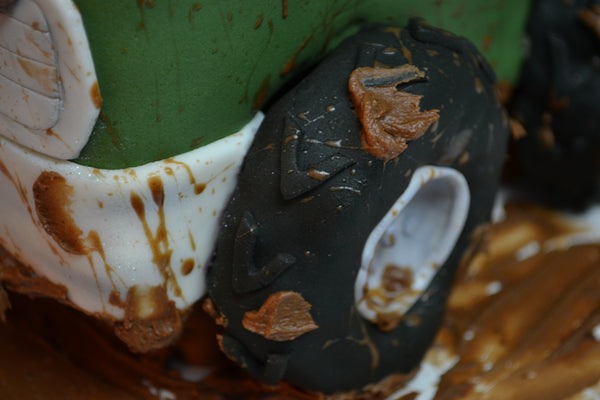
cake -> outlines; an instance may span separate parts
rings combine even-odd
[[[522,21],[529,10],[526,2],[496,5],[423,3],[423,9],[388,1],[305,4],[264,2],[263,9],[233,5],[228,10],[211,3],[108,3],[21,0],[2,4],[4,68],[0,72],[6,80],[0,149],[0,208],[0,283],[0,314],[8,316],[7,341],[13,342],[19,328],[28,333],[34,323],[20,321],[9,310],[11,297],[17,310],[28,310],[30,303],[11,291],[54,298],[99,319],[86,322],[99,329],[100,344],[114,331],[132,351],[153,353],[138,357],[111,340],[107,366],[91,370],[109,386],[89,379],[90,361],[82,348],[65,346],[66,331],[50,341],[87,369],[90,386],[104,388],[93,395],[149,398],[323,398],[383,398],[402,387],[395,397],[416,398],[410,389],[447,336],[446,322],[432,348],[454,272],[474,228],[488,220],[503,159],[508,120],[495,99],[492,70],[469,42],[413,19],[406,31],[376,25],[345,41],[371,21],[403,25],[409,14],[423,15],[436,24],[453,25],[476,41],[502,80],[516,82]],[[271,387],[260,384],[227,368],[223,382],[214,374],[199,383],[189,384],[203,375],[190,366],[190,336],[176,342],[188,317],[193,328],[197,316],[192,305],[204,296],[206,270],[210,296],[202,305],[220,327],[218,346],[225,354]],[[417,239],[410,249],[423,247],[428,264],[421,283],[414,284],[403,267],[391,269],[380,248],[392,246],[391,259],[403,258],[393,234],[378,239],[405,207],[423,218],[440,206],[453,211],[432,213],[437,222],[458,225],[443,231],[443,250],[433,251],[435,228]],[[398,88],[421,125],[389,147],[367,131],[374,128],[370,107]],[[474,367],[472,379],[461,373],[462,361],[444,379],[460,388],[438,392],[444,399],[495,391],[473,384],[490,365]],[[403,288],[415,284],[398,309],[382,277],[384,272]],[[338,237],[332,254],[352,254],[349,268],[328,262],[326,237]],[[286,231],[296,214],[314,220],[309,233]],[[460,102],[429,82],[460,83],[456,98],[471,92]],[[597,9],[586,3],[582,18],[593,29]],[[111,363],[127,365],[122,381],[107,372]],[[334,95],[349,77],[352,100]],[[514,111],[530,93],[525,86],[517,92]],[[339,218],[354,202],[358,209],[348,212],[360,226]],[[324,129],[331,129],[335,138],[314,139]],[[223,28],[206,41],[206,26]],[[595,375],[590,372],[577,388],[589,386]],[[487,133],[487,143],[474,140],[479,129]],[[595,68],[583,67],[593,87]],[[204,321],[201,331],[214,333],[212,323]],[[525,168],[527,150],[521,150],[520,167]],[[285,28],[299,32],[293,37],[279,33]],[[447,126],[460,128],[450,135],[443,135]],[[370,196],[366,204],[355,201],[362,194]],[[439,68],[422,60],[441,59]],[[446,116],[444,110],[456,110],[458,118]],[[429,347],[430,351],[419,371],[419,361]],[[438,202],[439,191],[452,200]],[[174,364],[187,381],[172,373]],[[280,243],[288,243],[288,249],[274,251]],[[337,293],[336,301],[327,302],[330,292]],[[323,102],[306,100],[318,93]],[[312,68],[327,53],[331,58]],[[323,209],[334,218],[322,220]],[[275,202],[272,188],[283,197]],[[360,207],[374,210],[363,216]],[[357,188],[347,183],[370,183]],[[227,386],[240,383],[239,392]],[[370,268],[377,258],[382,267]],[[526,116],[518,120],[528,129]],[[382,195],[378,186],[391,188]]]
[[[368,21],[402,18],[414,11],[410,5],[388,1],[344,3],[333,2],[310,6],[265,1],[261,10],[241,2],[224,9],[216,2],[90,2],[18,0],[3,7],[3,78],[7,88],[0,125],[0,185],[4,190],[0,199],[0,244],[11,268],[3,268],[3,282],[12,290],[50,296],[110,322],[134,351],[147,351],[175,341],[186,313],[205,293],[204,277],[212,256],[222,210],[233,190],[239,168],[264,114],[257,110],[283,86],[293,81],[325,53]],[[450,24],[462,23],[476,35],[486,36],[485,47],[496,54],[520,35],[521,23],[508,24],[505,37],[492,40],[486,26],[470,23],[461,15],[469,10],[488,17],[490,24],[501,24],[509,7],[480,7],[474,2],[462,8],[432,6],[430,15]],[[514,57],[495,57],[505,79],[514,78],[520,56],[513,50]],[[513,10],[524,20],[526,8],[516,1]]]

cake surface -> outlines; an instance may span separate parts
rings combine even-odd
[[[304,3],[262,1],[256,4],[140,1],[105,3],[63,0],[17,0],[0,2],[0,187],[0,351],[0,398],[247,399],[477,399],[530,398],[586,400],[599,396],[598,248],[595,216],[562,218],[533,206],[508,206],[506,219],[483,232],[474,229],[488,220],[505,155],[507,121],[496,99],[492,68],[502,80],[516,82],[522,25],[530,2],[424,1],[415,6],[388,0]],[[511,109],[528,134],[515,145],[525,179],[550,203],[579,208],[597,196],[597,119],[599,8],[597,1],[552,2],[534,1],[529,28],[530,49],[521,86]],[[372,21],[402,25],[414,14],[472,39],[476,45],[416,21],[406,30],[371,26],[362,40],[346,39]],[[211,299],[202,303],[212,322],[193,304],[204,295],[204,275],[211,262],[218,228],[220,240],[209,281]],[[444,305],[459,261],[474,230],[476,242],[465,256],[443,321]],[[28,300],[14,291],[33,297],[46,296],[86,312],[91,318],[52,302]],[[256,139],[237,178],[242,161],[257,131]],[[219,350],[247,371],[218,355]],[[474,47],[490,58],[489,67]],[[300,85],[286,93],[304,75]]]

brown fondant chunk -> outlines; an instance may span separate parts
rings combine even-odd
[[[124,320],[115,324],[115,333],[132,351],[144,353],[162,348],[174,342],[178,338],[182,328],[182,316],[173,301],[169,299],[164,286],[152,287],[142,287],[134,286],[129,289],[125,306],[125,313]]]
[[[386,160],[393,159],[407,148],[407,142],[418,138],[423,135],[430,126],[439,119],[438,110],[421,111],[419,107],[421,96],[397,90],[398,85],[425,79],[425,74],[413,65],[407,64],[397,68],[381,68],[363,67],[355,69],[351,75],[349,82],[349,88],[352,101],[355,107],[356,113],[362,124],[362,145],[365,150],[374,156]]]
[[[258,311],[250,311],[245,313],[242,323],[245,328],[250,331],[261,335],[267,339],[275,341],[284,341],[293,340],[305,333],[309,332],[318,328],[311,316],[309,312],[311,306],[299,293],[288,291],[271,294]]]

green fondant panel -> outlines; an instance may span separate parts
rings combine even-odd
[[[314,63],[342,40],[370,21],[404,26],[409,16],[422,16],[432,24],[470,38],[492,63],[500,79],[514,82],[518,74],[521,57],[521,38],[530,2],[521,0],[272,0],[74,0],[82,14],[93,54],[103,102],[102,111],[89,142],[75,162],[100,168],[120,168],[131,167],[166,158],[212,142],[235,132],[249,121],[254,111],[287,82]]]

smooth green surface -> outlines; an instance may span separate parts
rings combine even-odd
[[[530,0],[260,0],[210,0],[200,1],[178,0],[75,0],[84,20],[94,59],[103,101],[102,112],[89,142],[75,162],[100,168],[126,168],[170,157],[209,143],[235,132],[249,121],[254,110],[293,76],[314,63],[342,40],[368,22],[380,22],[403,26],[410,16],[422,16],[430,23],[471,39],[491,62],[501,80],[515,82],[521,59],[521,40]]]

